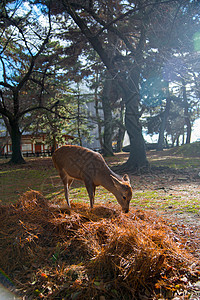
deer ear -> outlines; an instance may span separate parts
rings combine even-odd
[[[130,183],[130,180],[128,175],[126,174],[125,174],[122,179],[127,182]]]
[[[122,182],[117,178],[111,174],[112,175],[110,175],[113,182],[113,183],[118,190],[119,187],[119,183],[121,185]]]

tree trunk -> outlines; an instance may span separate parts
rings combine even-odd
[[[159,136],[157,148],[157,151],[162,151],[164,146],[164,132],[166,127],[167,121],[169,114],[170,107],[171,101],[172,100],[168,97],[166,100],[166,106],[161,123],[159,132]]]
[[[11,130],[12,149],[12,156],[10,162],[10,163],[17,164],[21,164],[25,163],[25,161],[22,155],[21,148],[21,137],[22,135],[19,129],[19,125],[17,121],[13,121],[15,122],[10,122]]]
[[[137,170],[148,166],[148,162],[146,156],[145,145],[142,133],[142,128],[139,119],[138,104],[137,106],[133,98],[132,100],[126,101],[125,123],[128,135],[129,135],[130,143],[130,153],[129,158],[126,164],[128,169]]]
[[[125,135],[125,131],[120,125],[118,132],[117,141],[116,152],[121,152],[122,150],[123,145],[124,133]]]
[[[94,94],[95,100],[95,110],[97,123],[98,129],[98,137],[100,145],[100,148],[103,149],[103,145],[102,132],[102,122],[99,112],[99,105],[98,88],[99,83],[98,76],[98,72],[96,72],[95,90],[95,96]]]
[[[141,29],[141,33],[140,38],[135,51],[134,62],[130,64],[125,61],[119,65],[116,60],[112,59],[109,55],[111,50],[106,51],[98,36],[92,34],[92,33],[83,20],[70,5],[65,2],[65,7],[67,11],[71,16],[82,32],[86,36],[93,47],[96,50],[105,66],[106,66],[112,77],[115,78],[117,84],[121,90],[123,94],[123,100],[125,101],[126,109],[125,122],[131,145],[130,150],[130,155],[125,167],[132,169],[138,169],[144,167],[148,165],[145,148],[144,141],[142,134],[142,129],[139,120],[140,115],[138,112],[138,108],[140,99],[139,90],[139,83],[141,71],[141,67],[143,62],[143,51],[146,40],[146,33],[147,27],[144,23]],[[108,121],[104,124],[111,128]],[[105,144],[110,148],[107,150],[111,150],[109,145]],[[129,70],[131,69],[130,73],[125,70]]]
[[[53,154],[55,151],[57,147],[56,135],[54,133],[53,135],[52,144],[51,153]]]
[[[176,140],[176,147],[179,147],[179,134]]]
[[[104,123],[103,148],[103,154],[106,156],[111,156],[113,155],[112,140],[113,132],[112,134],[113,125],[112,116],[112,112],[110,102],[110,95],[112,87],[112,82],[107,73],[106,79],[104,85],[104,89],[102,97],[102,105],[104,116]]]
[[[122,102],[121,100],[120,107],[120,117],[118,134],[117,139],[117,145],[116,152],[121,152],[122,150],[123,141],[125,132],[125,128],[123,124],[123,120],[124,106],[122,103]]]
[[[77,123],[77,131],[79,143],[80,146],[82,146],[82,140],[80,128],[81,123],[80,118],[80,95],[78,94],[77,102],[78,104],[78,108]],[[79,92],[79,88],[78,86],[78,90]]]
[[[140,118],[141,114],[139,111],[140,96],[139,85],[141,69],[141,62],[143,58],[142,48],[143,46],[143,41],[144,36],[142,36],[140,42],[138,46],[138,54],[136,55],[134,64],[129,78],[126,78],[125,73],[121,83],[123,94],[123,99],[125,103],[126,110],[125,111],[125,124],[127,132],[129,136],[130,144],[130,155],[128,160],[126,164],[127,169],[135,170],[139,170],[142,168],[146,168],[149,164],[147,160],[144,139],[142,133],[142,127],[140,123]]]
[[[135,52],[134,62],[131,68],[131,71],[127,78],[126,74],[122,72],[121,77],[122,82],[123,98],[125,102],[126,109],[125,116],[125,124],[130,141],[130,155],[126,165],[128,169],[137,170],[148,167],[149,164],[146,156],[146,152],[144,140],[142,133],[142,127],[140,121],[141,113],[139,112],[140,94],[140,89],[139,85],[140,81],[141,67],[143,63],[143,51],[146,41],[146,27],[144,23],[143,24],[141,30],[140,38]],[[126,68],[129,68],[128,64]]]
[[[183,129],[182,141],[182,145],[186,144],[185,143],[185,136],[184,131]]]
[[[182,79],[182,85],[183,93],[184,109],[184,115],[186,127],[187,129],[186,144],[189,144],[191,139],[191,125],[190,118],[188,110],[188,105],[186,89],[186,84],[184,79]]]

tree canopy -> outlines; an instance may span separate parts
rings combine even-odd
[[[80,82],[84,79],[92,82],[98,71],[102,80],[98,81],[100,94],[95,96],[97,119],[99,121],[98,110],[100,100],[104,111],[104,145],[112,152],[112,131],[115,125],[111,120],[113,116],[113,110],[118,106],[122,113],[118,124],[122,130],[122,137],[125,125],[130,141],[130,156],[125,168],[138,169],[148,166],[142,130],[141,117],[159,120],[157,129],[160,133],[159,142],[161,149],[166,131],[174,137],[173,129],[182,134],[187,131],[187,142],[190,141],[192,122],[198,114],[199,92],[199,62],[200,41],[199,4],[195,1],[158,0],[119,1],[102,1],[60,0],[56,1],[36,0],[23,2],[27,9],[22,13],[17,13],[18,1],[2,2],[1,7],[0,24],[2,44],[0,62],[1,60],[2,78],[0,84],[2,86],[0,111],[8,120],[12,128],[20,127],[15,123],[26,114],[38,109],[55,112],[55,103],[59,100],[54,96],[60,94],[75,82]],[[178,117],[182,122],[178,122],[180,129],[169,120],[174,118],[173,110],[178,106],[182,107]],[[100,135],[102,130],[102,123],[98,121]],[[111,81],[113,88],[114,94],[111,90]]]

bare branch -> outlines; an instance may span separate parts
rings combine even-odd
[[[2,81],[0,81],[0,86],[2,86],[9,89],[13,91],[16,90],[14,89],[16,88],[11,85]]]
[[[52,28],[51,24],[51,20],[50,9],[49,10],[49,29],[46,37],[40,47],[37,53],[33,56],[32,55],[31,63],[29,67],[29,69],[28,71],[19,83],[17,87],[18,92],[19,91],[25,83],[29,79],[35,64],[35,62],[36,60],[43,51],[47,43],[48,43],[51,32],[51,28]]]

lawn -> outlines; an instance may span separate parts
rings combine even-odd
[[[148,159],[152,168],[154,168],[150,173],[139,175],[129,174],[133,189],[133,197],[130,205],[137,208],[164,210],[175,210],[181,212],[190,212],[199,213],[200,209],[199,171],[200,161],[200,156],[193,157],[186,151],[185,146],[177,149],[172,149],[160,152],[152,151],[147,153]],[[5,161],[0,162],[0,201],[4,204],[17,201],[22,194],[29,190],[35,190],[39,191],[48,199],[57,203],[64,201],[64,194],[63,185],[53,164],[51,158],[28,158],[26,165],[16,166],[11,166],[5,163]],[[89,203],[88,195],[84,186],[81,182],[74,182],[70,191],[70,201],[79,202],[83,201]],[[116,201],[113,195],[100,186],[96,190],[95,203],[115,202]],[[108,164],[112,167],[125,162],[128,157],[128,153],[121,153],[107,159]],[[155,170],[154,167],[160,167],[160,170]],[[179,149],[183,148],[182,153]],[[195,153],[199,154],[196,149]]]

